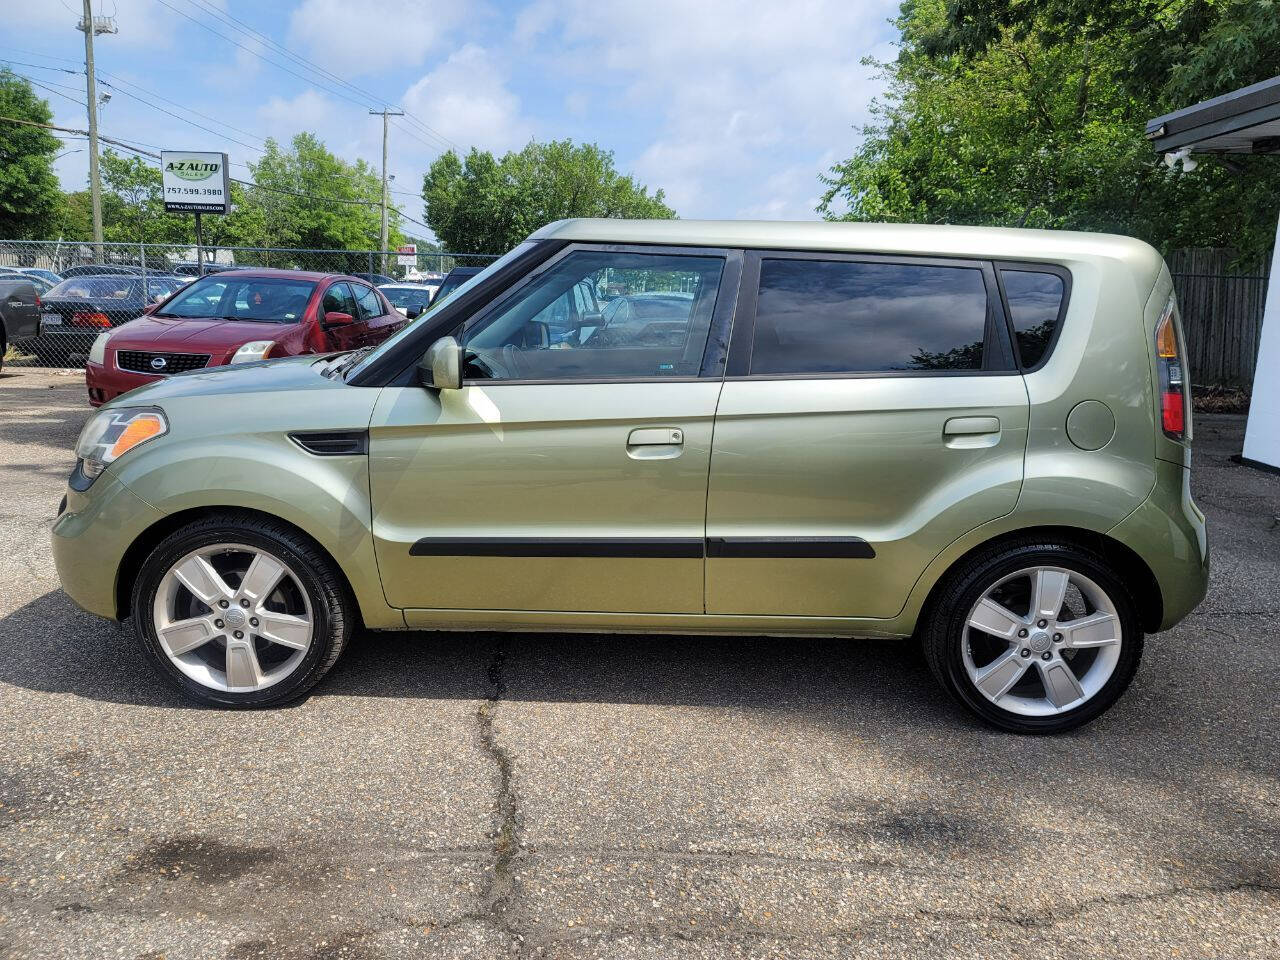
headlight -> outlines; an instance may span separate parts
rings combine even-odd
[[[230,359],[229,363],[252,362],[265,359],[267,354],[274,345],[273,341],[262,340],[249,342],[238,348]]]
[[[102,411],[94,415],[86,424],[76,444],[75,453],[80,460],[82,473],[91,478],[99,476],[106,467],[128,451],[167,432],[167,422],[162,412],[154,408],[121,408]]]
[[[88,357],[89,362],[101,365],[105,365],[105,350],[110,334],[105,331],[97,336],[90,349]]]

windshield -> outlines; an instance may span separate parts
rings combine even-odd
[[[63,281],[51,289],[47,295],[49,299],[62,298],[125,300],[138,297],[139,290],[137,278],[128,276],[85,276]]]
[[[402,310],[416,307],[424,309],[430,304],[432,291],[430,288],[421,288],[385,285],[378,288],[394,307]]]
[[[511,262],[524,254],[534,246],[535,241],[524,241],[449,293],[449,296],[475,288]],[[347,380],[358,374],[361,369],[394,348],[403,339],[417,329],[419,325],[434,315],[434,310],[408,323],[371,352],[354,368],[347,375]],[[442,286],[438,294],[434,305],[439,303],[446,293]]]
[[[301,318],[316,287],[316,282],[283,278],[244,277],[229,272],[196,280],[156,312],[156,316],[187,318],[215,318],[256,322],[295,323]]]

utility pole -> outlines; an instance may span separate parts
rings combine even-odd
[[[403,110],[394,110],[386,108],[379,110],[369,110],[370,115],[381,115],[383,119],[382,162],[382,193],[380,238],[381,272],[385,274],[387,269],[386,258],[385,254],[389,243],[388,230],[388,207],[389,199],[387,165],[388,141],[388,124],[390,116],[403,116]],[[85,0],[86,4],[90,1]]]
[[[103,235],[97,123],[97,101],[93,44],[94,36],[101,33],[115,33],[119,31],[111,17],[94,18],[90,0],[83,0],[83,17],[77,28],[85,33],[85,59],[87,83],[87,99],[89,146],[89,172],[92,214],[92,223],[95,259],[100,264],[103,260]]]

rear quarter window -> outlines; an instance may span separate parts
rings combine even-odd
[[[989,303],[982,270],[976,267],[874,262],[827,261],[800,259],[762,259],[750,369],[752,375],[881,373],[947,371],[978,371],[984,369]]]
[[[1038,366],[1046,358],[1061,321],[1067,285],[1061,275],[1046,271],[1014,269],[1002,269],[1000,273],[1021,365],[1024,369]]]

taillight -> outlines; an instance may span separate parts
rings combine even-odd
[[[98,312],[74,312],[71,318],[71,324],[75,326],[101,328],[111,328],[110,318],[104,313]]]
[[[1184,379],[1184,371],[1180,350],[1179,339],[1174,317],[1174,300],[1171,298],[1156,327],[1155,342],[1160,391],[1159,408],[1163,433],[1172,439],[1180,441],[1186,437],[1186,393]]]

